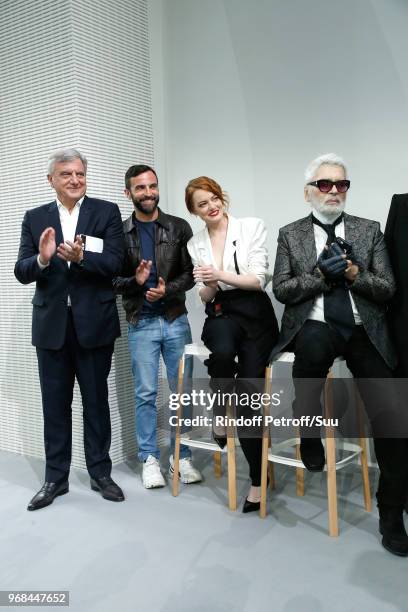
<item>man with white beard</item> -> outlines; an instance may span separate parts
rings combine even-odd
[[[273,284],[274,296],[285,305],[280,337],[271,357],[283,350],[292,350],[295,354],[293,373],[296,396],[294,407],[295,417],[321,414],[320,399],[325,379],[336,357],[343,356],[356,381],[370,420],[380,475],[377,497],[383,546],[395,555],[408,556],[408,538],[403,521],[403,508],[408,479],[408,450],[405,439],[399,438],[398,403],[389,380],[397,362],[384,317],[387,303],[395,292],[395,284],[379,223],[344,213],[347,192],[350,186],[344,161],[335,154],[326,154],[312,161],[306,169],[304,195],[313,210],[311,214],[282,228],[279,233]],[[309,471],[322,471],[326,462],[319,428],[301,428],[300,457]]]

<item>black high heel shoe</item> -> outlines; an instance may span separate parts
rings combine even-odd
[[[250,501],[246,498],[242,509],[242,513],[247,513],[257,511],[261,510],[260,509],[260,501],[256,502],[252,502]],[[269,486],[269,476],[267,479],[267,489]]]
[[[243,513],[247,513],[257,511],[261,510],[260,509],[260,501],[258,502],[253,502],[249,501],[246,497],[242,510]]]

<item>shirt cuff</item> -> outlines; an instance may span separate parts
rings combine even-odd
[[[50,264],[49,262],[46,264],[41,263],[40,260],[40,256],[38,253],[37,259],[37,263],[41,271],[47,268]]]

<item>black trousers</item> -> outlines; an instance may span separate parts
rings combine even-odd
[[[113,344],[97,348],[87,349],[79,345],[75,331],[71,310],[69,309],[65,342],[61,350],[50,350],[37,348],[37,354],[43,406],[46,465],[45,480],[49,482],[57,482],[68,478],[71,460],[72,436],[72,415],[71,408],[75,376],[77,378],[82,398],[84,426],[84,446],[87,469],[91,477],[109,476],[112,466],[109,454],[111,439],[111,429],[107,380],[110,370],[113,351]]]
[[[265,369],[271,351],[276,340],[273,329],[269,329],[268,320],[264,324],[264,332],[254,338],[249,335],[242,325],[231,316],[225,317],[213,318],[208,317],[205,322],[202,335],[203,342],[211,352],[208,362],[208,372],[213,381],[213,391],[230,392],[237,388],[233,381],[234,377],[249,379],[264,379]],[[237,428],[241,446],[250,468],[250,476],[253,486],[260,486],[261,472],[262,440],[262,431],[260,427],[258,435],[252,430],[252,437],[246,437],[243,430]],[[250,407],[240,411],[239,416],[254,416],[254,412]],[[234,360],[238,357],[238,363]]]
[[[375,451],[380,471],[380,477],[377,498],[380,505],[388,505],[401,508],[405,500],[408,483],[408,440],[404,438],[383,437],[390,419],[396,419],[399,412],[393,410],[392,402],[397,401],[389,396],[393,385],[386,385],[377,379],[393,379],[393,373],[371,342],[362,326],[356,326],[351,338],[346,342],[338,333],[330,328],[326,323],[307,320],[295,338],[293,374],[296,397],[294,404],[295,416],[320,414],[320,396],[329,370],[336,357],[343,356],[350,371],[356,379],[357,385],[372,427]]]

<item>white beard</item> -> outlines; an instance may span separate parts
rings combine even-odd
[[[312,208],[319,213],[325,217],[329,219],[333,219],[338,217],[342,213],[345,208],[345,201],[340,202],[337,204],[331,204],[323,203],[319,201],[311,199],[310,203]]]

